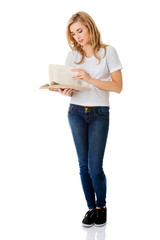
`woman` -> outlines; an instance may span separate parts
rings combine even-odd
[[[106,223],[107,217],[106,195],[107,189],[107,180],[103,168],[103,158],[108,134],[109,124],[109,114],[110,110],[109,99],[109,92],[115,92],[120,93],[122,90],[122,76],[121,72],[122,66],[116,51],[114,47],[102,43],[100,32],[91,16],[82,11],[75,14],[69,19],[66,32],[68,43],[72,50],[68,53],[65,64],[71,66],[79,66],[78,70],[74,69],[72,70],[79,73],[73,76],[75,80],[80,79],[79,83],[83,86],[89,86],[91,90],[84,90],[76,91],[72,89],[58,90],[61,94],[72,97],[71,98],[68,114],[68,118],[76,149],[80,168],[80,177],[86,201],[89,209],[82,220],[82,225],[88,227],[92,226],[94,224],[97,226],[102,226]]]

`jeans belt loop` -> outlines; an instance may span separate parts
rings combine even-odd
[[[76,104],[73,109],[74,113],[75,112],[77,108]]]

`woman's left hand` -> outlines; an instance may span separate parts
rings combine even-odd
[[[76,79],[80,79],[86,82],[90,82],[88,81],[92,78],[82,69],[72,69],[72,71],[75,71],[80,73],[78,74],[73,76],[72,78],[76,80]]]

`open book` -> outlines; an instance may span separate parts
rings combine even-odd
[[[85,87],[85,83],[83,80],[77,79],[76,80],[71,77],[74,75],[76,75],[80,72],[72,71],[72,69],[78,69],[77,67],[73,67],[65,65],[49,64],[49,85],[48,83],[44,85],[41,86],[40,89],[49,89],[57,92],[58,88],[64,89],[67,88],[71,88],[77,90],[89,90],[90,88],[86,86]]]

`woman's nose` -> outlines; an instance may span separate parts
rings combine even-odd
[[[76,36],[77,40],[80,40],[80,37],[78,33]]]

